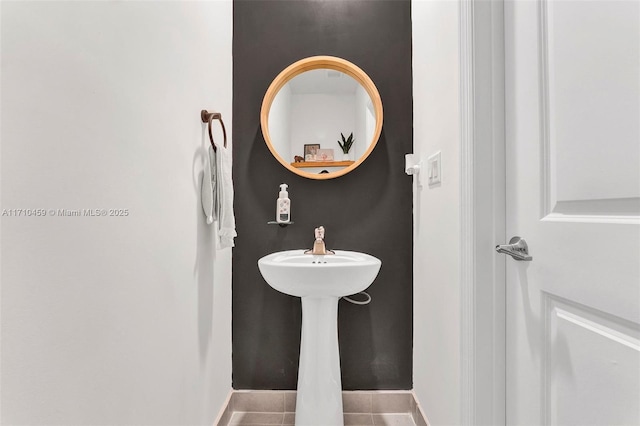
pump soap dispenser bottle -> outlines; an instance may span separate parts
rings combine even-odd
[[[276,218],[277,223],[286,223],[290,222],[291,217],[290,212],[291,203],[287,191],[288,185],[283,183],[280,187],[279,197],[277,201]]]

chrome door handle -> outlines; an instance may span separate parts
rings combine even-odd
[[[497,245],[495,250],[499,253],[507,254],[511,256],[516,260],[521,261],[531,261],[533,258],[529,254],[528,250],[528,246],[525,240],[517,236],[515,236],[510,239],[509,244],[503,245]]]

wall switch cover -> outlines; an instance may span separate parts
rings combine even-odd
[[[441,153],[439,150],[438,152],[427,158],[427,169],[428,185],[430,186],[441,183],[442,170],[441,167]]]

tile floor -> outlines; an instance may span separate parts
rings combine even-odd
[[[234,412],[229,423],[230,426],[257,426],[294,425],[294,412],[279,413],[257,412]],[[348,413],[344,415],[344,422],[345,426],[371,426],[375,425],[396,426],[416,426],[410,414],[406,413],[382,414],[368,414]]]
[[[408,391],[344,391],[343,396],[344,426],[428,426],[412,393]],[[234,391],[230,398],[227,406],[218,422],[218,426],[255,426],[294,425],[296,404],[296,391]]]

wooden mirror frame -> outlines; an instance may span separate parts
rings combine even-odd
[[[375,85],[369,76],[360,68],[351,62],[337,57],[327,56],[314,56],[297,61],[286,68],[273,80],[266,93],[262,103],[260,119],[263,137],[272,155],[286,168],[297,175],[312,179],[323,180],[339,177],[353,170],[366,160],[377,144],[380,136],[383,122],[383,111],[381,98]],[[342,72],[350,76],[363,86],[370,97],[375,111],[376,123],[372,140],[364,154],[352,164],[338,171],[320,174],[307,172],[293,166],[278,154],[273,145],[269,132],[269,113],[273,102],[280,89],[293,78],[301,73],[317,69],[329,69]]]

